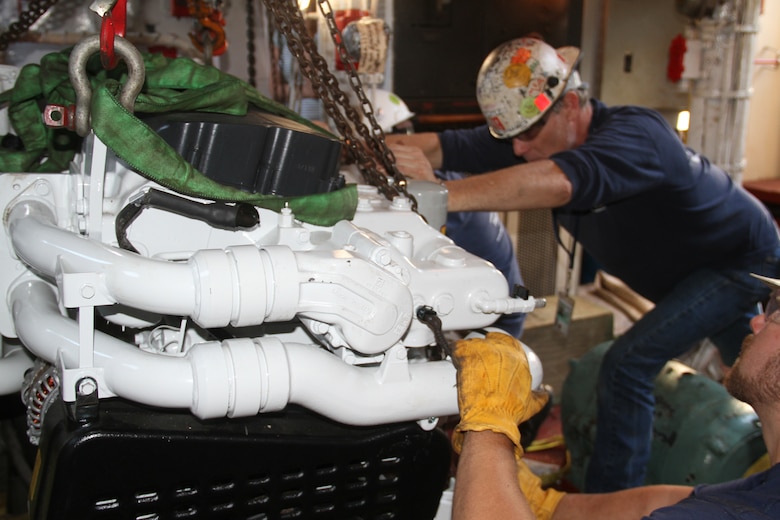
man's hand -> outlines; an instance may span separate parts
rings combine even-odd
[[[547,402],[548,396],[547,392],[533,392],[531,388],[531,376],[527,358],[519,341],[513,337],[499,332],[489,332],[485,338],[476,338],[457,341],[453,351],[453,361],[457,371],[458,401],[461,419],[453,434],[453,446],[459,454],[463,440],[463,432],[489,430],[506,435],[515,445],[516,457],[522,454],[518,425],[539,412]]]
[[[532,517],[538,520],[549,520],[566,494],[552,489],[543,490],[540,478],[533,474],[523,460],[518,425],[539,412],[547,402],[547,392],[533,392],[531,388],[531,376],[526,355],[519,341],[513,337],[502,333],[491,332],[483,339],[479,338],[457,341],[452,354],[457,373],[458,397],[461,419],[452,436],[453,446],[458,453],[463,452],[456,478],[455,504],[458,518],[523,518]],[[476,432],[496,432],[506,437],[503,444],[492,435]],[[486,515],[478,515],[473,512],[485,510]],[[464,438],[469,440],[464,447]]]
[[[421,149],[415,146],[393,143],[388,145],[395,157],[398,170],[407,178],[437,182],[439,181],[434,175],[432,166]]]

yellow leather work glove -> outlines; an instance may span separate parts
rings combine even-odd
[[[544,489],[542,487],[541,479],[531,471],[522,458],[516,456],[516,462],[518,470],[518,482],[523,493],[535,516],[536,520],[549,520],[552,516],[560,501],[567,493],[552,488]]]
[[[547,392],[531,392],[531,375],[526,355],[519,341],[514,337],[498,332],[489,332],[485,338],[474,338],[457,341],[452,354],[457,373],[457,387],[460,421],[453,432],[452,441],[455,452],[460,453],[463,440],[463,432],[488,430],[505,434],[515,445],[515,455],[519,458],[523,453],[518,425],[539,412],[548,401]]]

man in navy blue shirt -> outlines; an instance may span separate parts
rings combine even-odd
[[[586,491],[603,492],[643,485],[652,434],[654,379],[668,360],[682,354],[706,337],[718,346],[724,363],[733,364],[742,339],[750,332],[749,321],[768,290],[750,272],[776,277],[780,271],[780,244],[777,227],[765,207],[707,159],[686,148],[666,121],[657,112],[636,106],[608,107],[589,96],[575,69],[580,51],[572,47],[554,49],[538,39],[522,38],[502,44],[485,59],[477,80],[477,98],[488,125],[473,129],[417,134],[389,139],[400,170],[409,178],[434,180],[433,169],[464,171],[474,175],[445,183],[449,193],[448,211],[493,211],[551,208],[556,221],[607,271],[656,304],[652,310],[613,343],[603,362],[598,379],[598,414],[594,451],[586,475]]]
[[[596,494],[565,493],[552,489],[542,490],[538,477],[532,475],[522,460],[522,446],[517,425],[543,405],[545,396],[531,390],[531,376],[522,346],[507,336],[495,333],[457,342],[453,350],[453,361],[456,367],[460,420],[453,434],[453,446],[460,453],[453,497],[453,520],[490,520],[515,519],[560,520],[585,518],[667,520],[766,520],[780,517],[780,375],[780,279],[763,278],[773,289],[766,312],[753,318],[750,323],[753,333],[746,338],[734,365],[724,381],[727,390],[735,397],[751,405],[760,419],[771,465],[769,469],[738,480],[694,487],[662,485],[648,486]]]

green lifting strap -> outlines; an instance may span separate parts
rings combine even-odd
[[[123,64],[111,71],[103,70],[97,54],[88,61],[87,72],[92,87],[91,122],[95,135],[136,171],[159,184],[182,194],[218,201],[245,202],[277,212],[287,205],[299,220],[316,225],[331,226],[340,220],[353,219],[357,205],[357,187],[352,185],[330,193],[291,197],[254,194],[223,185],[211,180],[185,160],[155,132],[119,103],[116,96],[127,78]],[[0,105],[8,103],[9,119],[23,146],[21,150],[0,150],[0,172],[63,172],[81,148],[81,138],[72,130],[45,127],[42,118],[42,106],[53,104],[69,106],[75,104],[76,98],[68,73],[68,60],[71,49],[45,55],[38,64],[27,65],[21,69],[13,88],[0,94]],[[146,73],[145,83],[135,102],[134,110],[138,113],[156,113],[178,111],[200,111],[236,115],[245,115],[251,106],[299,122],[329,137],[333,136],[286,107],[265,97],[248,84],[211,66],[200,65],[187,58],[169,58],[155,54],[143,54]]]

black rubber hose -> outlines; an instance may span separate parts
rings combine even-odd
[[[166,192],[154,189],[150,189],[142,196],[123,208],[117,216],[115,223],[116,236],[120,247],[129,251],[138,252],[127,238],[127,229],[143,210],[147,208],[154,208],[202,221],[215,228],[229,230],[250,229],[259,224],[260,219],[258,211],[253,205],[246,203],[229,204],[222,202],[204,203],[188,199]]]

